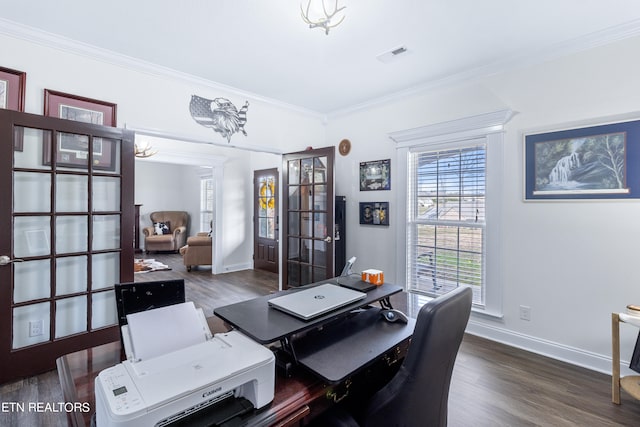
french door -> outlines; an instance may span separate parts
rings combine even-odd
[[[61,355],[119,339],[113,287],[115,283],[133,281],[133,175],[134,165],[133,132],[117,129],[0,109],[0,146],[5,154],[0,159],[0,186],[2,202],[0,206],[0,339],[0,383],[55,368],[55,359]]]
[[[268,271],[278,273],[279,269],[279,258],[278,254],[279,250],[278,223],[279,218],[278,211],[278,202],[277,198],[278,190],[278,168],[254,171],[254,268]]]
[[[306,150],[302,152],[285,154],[283,158],[283,233],[284,237],[282,271],[284,288],[300,286],[333,277],[334,267],[334,169],[335,146],[326,148]]]

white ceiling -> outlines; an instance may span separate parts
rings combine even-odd
[[[189,0],[180,2],[164,0],[113,0],[98,2],[83,0],[1,0],[0,18],[44,31],[264,97],[325,114],[351,108],[391,94],[485,74],[640,34],[640,0],[339,0],[339,5],[346,5],[344,22],[327,35],[320,29],[309,29],[300,16],[300,0]],[[375,57],[402,45],[409,51],[386,65]]]

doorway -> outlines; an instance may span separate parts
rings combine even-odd
[[[254,239],[254,269],[259,269],[269,271],[275,273],[279,273],[279,242],[278,238],[279,228],[279,216],[277,195],[278,193],[278,168],[259,170],[254,171],[254,213],[253,217]]]
[[[334,167],[335,146],[318,149],[312,149],[301,152],[285,154],[283,158],[283,260],[282,264],[283,288],[296,287],[334,277]]]

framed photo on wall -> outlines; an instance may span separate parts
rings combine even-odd
[[[390,190],[391,182],[390,159],[385,160],[369,161],[360,163],[360,191]]]
[[[640,198],[640,187],[632,184],[640,182],[640,120],[636,120],[542,133],[528,134],[524,137],[525,201],[540,200],[631,199]]]
[[[44,115],[69,120],[99,125],[116,127],[116,104],[45,89],[44,104]],[[89,139],[88,135],[72,134],[59,134],[57,142],[57,157],[56,162],[59,166],[70,167],[87,168],[89,155]],[[111,171],[115,169],[115,158],[116,150],[115,141],[94,137],[92,153],[94,168]],[[43,164],[48,165],[51,161],[51,151],[49,145],[44,143]]]
[[[26,74],[27,73],[3,67],[0,67],[0,108],[24,112],[24,104],[26,81]],[[23,151],[23,140],[21,131],[17,130],[14,137],[14,151]]]
[[[389,202],[360,202],[359,206],[360,224],[367,225],[376,225],[389,226]]]

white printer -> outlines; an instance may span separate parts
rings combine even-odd
[[[275,381],[275,359],[273,352],[236,331],[211,335],[202,312],[198,312],[192,303],[188,302],[134,314],[127,316],[128,325],[123,326],[123,339],[128,360],[100,372],[95,381],[96,415],[96,427],[123,426],[165,426],[198,413],[224,401],[241,398],[248,400],[254,408],[260,408],[273,401]]]

